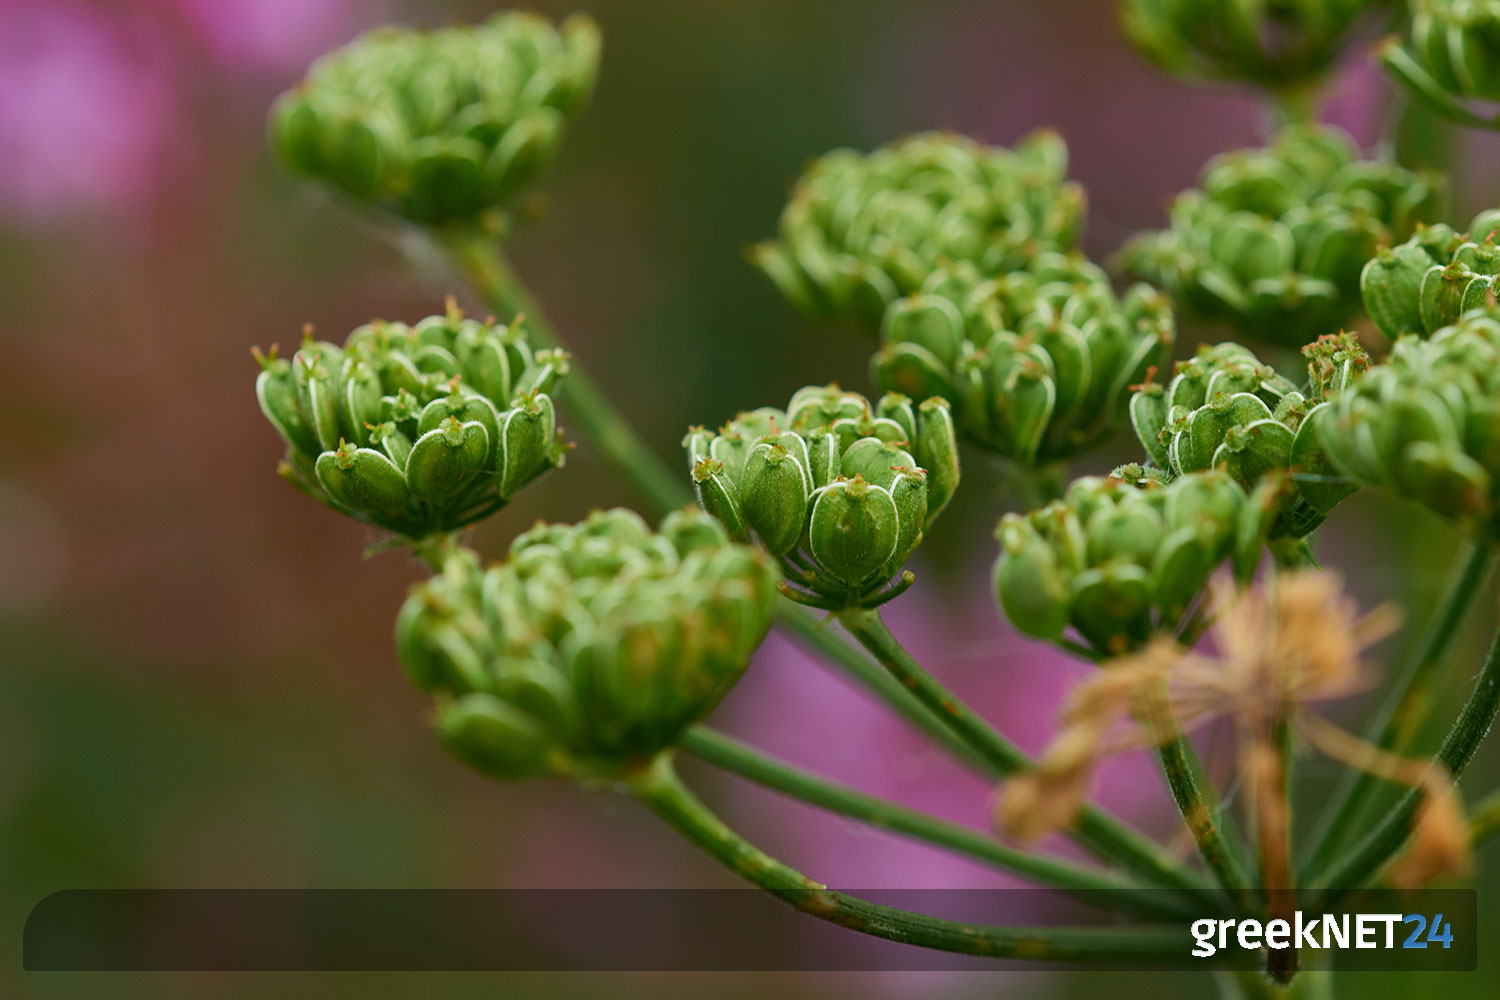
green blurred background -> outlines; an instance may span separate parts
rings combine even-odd
[[[433,25],[484,17],[491,3],[332,0],[0,0],[0,711],[0,997],[606,996],[1049,996],[1207,994],[1208,977],[1086,974],[709,976],[22,975],[19,930],[32,903],[64,887],[486,887],[731,885],[728,879],[628,802],[552,784],[498,788],[447,759],[425,731],[423,700],[395,670],[391,616],[419,567],[401,553],[361,561],[364,533],[286,488],[272,473],[280,446],[255,406],[249,345],[294,344],[305,321],[333,339],[374,315],[414,321],[465,289],[410,234],[352,214],[283,175],[263,149],[264,109],[318,51],[388,19]],[[1120,43],[1107,0],[752,0],[597,0],[607,45],[599,92],[545,183],[548,217],[513,240],[513,258],[559,326],[652,444],[675,462],[681,432],[831,378],[867,391],[865,339],[803,322],[742,259],[745,246],[771,234],[789,184],[807,159],[835,145],[871,146],[909,131],[944,126],[1004,144],[1043,124],[1061,128],[1092,201],[1087,249],[1104,258],[1133,230],[1160,224],[1166,202],[1214,152],[1263,139],[1268,124],[1250,94],[1182,88],[1145,67]],[[980,455],[966,455],[966,487],[920,557],[921,584],[896,617],[936,670],[998,719],[1038,719],[1019,739],[1037,745],[1060,691],[1057,658],[1008,636],[984,591],[993,522],[1009,500],[1002,475]],[[944,780],[850,692],[774,642],[720,712],[728,727],[891,794],[923,799],[960,819],[984,823],[986,789],[960,776]],[[946,866],[694,771],[708,798],[797,864],[824,862],[850,887],[993,884],[970,868]],[[1419,626],[1457,544],[1450,530],[1421,512],[1361,495],[1327,528],[1324,549],[1364,600],[1398,599]],[[476,533],[475,546],[496,554],[521,526],[637,499],[584,450]],[[1456,172],[1455,220],[1500,199],[1496,141],[1407,117],[1410,153]],[[1334,89],[1328,115],[1370,144],[1398,107],[1360,50]],[[1466,977],[1364,976],[1354,984],[1367,996],[1493,995],[1493,973]],[[1147,767],[1108,788],[1113,804],[1163,833],[1174,829]],[[1461,701],[1496,602],[1486,599],[1450,674],[1449,703]],[[1336,769],[1308,762],[1299,793],[1311,804],[1327,792]],[[1471,800],[1500,775],[1490,746],[1464,779]],[[1481,903],[1500,891],[1500,853],[1481,857]],[[1097,471],[1133,455],[1123,439],[1085,465]],[[824,723],[827,737],[787,745],[785,730]],[[1418,630],[1410,627],[1381,650],[1395,658]],[[1225,335],[1185,324],[1184,344]],[[1337,709],[1357,723],[1368,698]],[[535,4],[558,16],[577,4]]]

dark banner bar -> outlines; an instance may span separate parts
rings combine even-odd
[[[874,938],[821,922],[753,890],[69,890],[46,897],[30,913],[24,930],[23,965],[30,971],[908,971],[1037,968],[1038,963],[955,956]],[[1404,893],[1366,894],[1328,918],[1310,913],[1285,935],[1211,914],[1169,925],[1181,938],[1181,957],[1092,966],[1128,970],[1198,969],[1263,963],[1263,947],[1296,935],[1305,963],[1351,971],[1475,970],[1478,902],[1472,889]],[[888,890],[860,893],[876,902],[969,923],[1032,926],[1094,922],[1114,929],[1129,924],[1106,892],[1080,906],[1043,891],[1023,890]]]

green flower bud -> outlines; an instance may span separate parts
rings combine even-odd
[[[566,356],[552,351],[533,354],[521,329],[471,321],[452,308],[447,315],[426,318],[414,327],[381,321],[355,330],[341,347],[308,338],[291,360],[257,353],[262,369],[256,388],[262,410],[288,446],[283,474],[307,493],[354,518],[412,540],[460,528],[502,507],[520,488],[563,461],[553,403],[543,390],[567,372]]]
[[[1473,107],[1474,100],[1500,102],[1500,11],[1491,0],[1417,0],[1410,4],[1410,35],[1403,43],[1393,39],[1381,47],[1380,56],[1385,67],[1412,92],[1441,113],[1467,126],[1494,128],[1493,110]]]
[[[690,429],[683,443],[701,507],[722,523],[732,538],[747,539],[753,534],[770,553],[780,559],[788,580],[788,596],[825,609],[873,607],[899,594],[910,583],[910,574],[898,576],[928,527],[956,490],[960,469],[947,402],[934,398],[914,407],[909,398],[892,392],[872,406],[866,397],[831,386],[803,388],[793,395],[785,411],[769,408],[739,414],[716,434],[701,428]]]
[[[589,18],[574,15],[556,28],[535,15],[507,12],[473,27],[423,31],[400,28],[380,28],[317,60],[302,83],[279,97],[269,117],[272,146],[289,168],[417,222],[437,224],[465,219],[511,202],[556,154],[565,123],[580,112],[593,88],[599,54],[599,30]]]
[[[780,221],[779,238],[755,248],[751,258],[795,307],[816,317],[857,321],[870,329],[879,328],[887,311],[901,296],[913,294],[937,271],[953,263],[968,263],[987,275],[999,275],[1020,266],[1039,251],[1074,247],[1082,226],[1084,199],[1080,187],[1065,181],[1068,151],[1056,134],[1041,131],[1024,139],[1014,150],[985,146],[951,133],[919,133],[867,154],[837,149],[814,162],[799,181]],[[937,393],[907,393],[917,399]]]
[[[769,628],[779,575],[771,558],[729,540],[715,519],[697,511],[678,511],[663,521],[659,535],[630,511],[597,512],[579,525],[539,525],[515,540],[507,561],[486,569],[465,549],[449,557],[438,575],[414,588],[397,619],[397,647],[403,667],[414,683],[438,698],[437,733],[451,753],[487,774],[510,781],[551,774],[581,777],[607,776],[672,744],[684,729],[708,713],[736,681]]]
[[[1358,483],[1385,488],[1424,504],[1480,537],[1500,538],[1500,517],[1496,516],[1500,469],[1500,323],[1500,311],[1492,306],[1472,311],[1424,340],[1413,333],[1399,338],[1387,362],[1376,366],[1332,402],[1319,423],[1320,438],[1331,465]]]
[[[1110,478],[1085,477],[1074,482],[1063,499],[1024,515],[1006,514],[996,533],[1003,549],[993,575],[1000,606],[1018,630],[1037,637],[1064,642],[1070,628],[1100,656],[1117,656],[1139,647],[1156,631],[1175,630],[1216,567],[1232,558],[1239,562],[1258,556],[1264,537],[1242,527],[1247,507],[1245,492],[1227,473],[1215,470],[1186,473],[1165,484],[1139,467],[1128,467]]]
[[[1295,3],[1245,3],[1240,0],[1125,0],[1120,7],[1121,24],[1129,41],[1145,58],[1173,75],[1187,80],[1236,81],[1284,91],[1315,84],[1330,70],[1365,17],[1382,6],[1382,0],[1301,0]]]
[[[1487,306],[1495,294],[1495,276],[1500,273],[1500,248],[1495,241],[1497,211],[1481,212],[1471,223],[1469,234],[1456,234],[1447,225],[1421,226],[1412,238],[1398,246],[1380,251],[1365,266],[1361,275],[1361,291],[1367,311],[1378,329],[1392,339],[1408,333],[1427,335],[1454,322],[1471,310]]]
[[[1165,386],[1141,385],[1131,400],[1130,413],[1136,434],[1166,479],[1200,470],[1223,469],[1248,493],[1268,475],[1282,481],[1290,470],[1296,488],[1285,496],[1286,503],[1270,537],[1301,537],[1315,528],[1355,487],[1333,471],[1322,451],[1318,428],[1325,405],[1368,367],[1369,359],[1353,336],[1324,337],[1302,350],[1308,360],[1309,382],[1302,392],[1240,345],[1231,343],[1201,347],[1196,357],[1175,364],[1173,379]]]
[[[985,278],[971,265],[957,265],[933,274],[920,293],[894,303],[885,316],[880,349],[871,363],[875,379],[888,389],[908,393],[933,392],[951,402],[956,429],[971,441],[1021,462],[1048,461],[1067,457],[1108,437],[1124,415],[1130,388],[1166,359],[1176,331],[1166,299],[1147,286],[1136,286],[1117,299],[1103,270],[1080,256],[1045,253],[1036,255],[1024,268],[998,278]]]
[[[1267,148],[1226,153],[1209,162],[1201,176],[1201,189],[1181,193],[1173,203],[1168,229],[1135,237],[1121,253],[1127,270],[1166,288],[1177,300],[1205,317],[1225,319],[1246,336],[1297,345],[1344,325],[1358,310],[1361,276],[1378,247],[1407,238],[1418,224],[1437,215],[1442,199],[1441,178],[1384,161],[1362,160],[1350,137],[1332,127],[1298,125],[1281,130]]]

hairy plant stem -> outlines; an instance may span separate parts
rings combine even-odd
[[[918,664],[889,631],[876,610],[854,609],[838,613],[839,620],[902,685],[948,725],[949,729],[1003,777],[1032,766],[1033,760],[989,725]],[[1187,890],[1213,905],[1218,904],[1197,877],[1159,846],[1095,807],[1085,806],[1069,834],[1097,857],[1118,862],[1138,875],[1158,883]]]
[[[717,767],[789,797],[915,840],[933,845],[1072,894],[1082,902],[1111,909],[1121,908],[1156,918],[1191,919],[1201,914],[1201,906],[1176,893],[1053,858],[1008,847],[985,834],[853,789],[777,759],[701,724],[688,730],[678,742],[679,749]]]
[[[1251,882],[1239,852],[1226,838],[1217,819],[1217,805],[1202,778],[1202,768],[1195,751],[1181,731],[1167,699],[1164,681],[1158,696],[1148,699],[1148,724],[1157,742],[1159,760],[1171,794],[1206,866],[1229,897],[1240,909],[1248,909],[1253,905]]]
[[[576,361],[568,377],[560,382],[558,396],[580,428],[581,435],[598,448],[615,472],[634,485],[660,514],[692,501],[684,476],[673,476],[643,443]],[[814,616],[787,599],[779,601],[776,618],[798,641],[862,684],[904,718],[961,761],[996,775],[1013,774],[1015,767],[1002,768],[954,733],[940,714],[826,628]],[[562,347],[565,343],[515,273],[498,244],[498,237],[475,226],[438,233],[441,244],[490,307],[507,320],[523,313],[535,339],[545,346]],[[1095,830],[1095,848],[1104,856],[1167,886],[1196,887],[1195,878],[1155,845],[1099,813],[1090,828],[1107,821],[1102,830]]]
[[[1421,643],[1369,726],[1366,739],[1376,746],[1399,753],[1409,750],[1411,741],[1428,715],[1447,653],[1476,597],[1495,563],[1495,549],[1484,543],[1468,543],[1468,553],[1455,563],[1455,574]],[[1299,882],[1311,882],[1350,841],[1368,812],[1381,787],[1381,779],[1367,772],[1350,768],[1319,818],[1319,823],[1309,841],[1313,846],[1299,869]]]
[[[1311,884],[1321,892],[1316,904],[1321,908],[1333,905],[1346,893],[1361,886],[1381,868],[1404,844],[1411,832],[1412,822],[1425,794],[1419,788],[1406,793],[1348,853],[1336,858],[1325,872],[1315,873]],[[1500,629],[1497,629],[1484,663],[1469,697],[1432,760],[1433,764],[1445,769],[1456,782],[1493,724],[1500,707]]]
[[[830,889],[768,855],[731,830],[683,785],[666,753],[627,779],[627,788],[674,829],[738,877],[807,914],[848,929],[892,941],[966,955],[1044,961],[1089,962],[1154,962],[1179,958],[1190,945],[1184,927],[1015,927],[968,924],[892,907]]]

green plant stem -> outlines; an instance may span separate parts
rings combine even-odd
[[[876,611],[855,609],[839,613],[840,621],[890,673],[1001,776],[1009,776],[1032,766],[1032,759],[991,727],[917,663],[891,634]],[[1075,840],[1098,857],[1121,864],[1138,875],[1159,884],[1187,890],[1205,899],[1206,888],[1197,877],[1159,846],[1097,808],[1087,805],[1080,813],[1071,832]]]
[[[1413,788],[1405,794],[1349,853],[1335,859],[1328,870],[1313,880],[1313,886],[1322,891],[1317,906],[1326,907],[1335,904],[1346,892],[1358,888],[1401,848],[1410,834],[1413,819],[1425,793]],[[1433,759],[1434,765],[1444,768],[1455,781],[1459,778],[1493,723],[1500,706],[1500,629],[1497,629],[1473,690]]]
[[[1371,722],[1366,738],[1378,747],[1403,753],[1430,710],[1432,699],[1448,651],[1477,595],[1495,563],[1494,548],[1482,543],[1469,543],[1469,552],[1456,565],[1455,575],[1416,653]],[[1309,883],[1349,842],[1370,810],[1371,802],[1381,786],[1380,779],[1364,771],[1349,769],[1320,817],[1319,823],[1309,842],[1314,845],[1299,871],[1299,881]]]
[[[759,850],[729,828],[693,795],[677,776],[668,756],[663,754],[628,780],[628,788],[663,820],[739,878],[810,915],[842,927],[891,941],[967,955],[1060,962],[1158,962],[1183,955],[1191,944],[1183,927],[1050,927],[1028,928],[967,924],[884,905],[830,889]]]
[[[1216,810],[1204,791],[1206,783],[1200,781],[1201,766],[1194,751],[1181,731],[1165,698],[1155,700],[1149,722],[1158,744],[1158,755],[1170,792],[1206,866],[1226,893],[1244,909],[1250,904],[1251,883],[1237,851],[1231,848],[1216,819]]]
[[[1008,847],[979,832],[853,789],[786,763],[703,725],[690,728],[678,742],[679,749],[726,771],[803,802],[918,841],[937,846],[1072,894],[1087,904],[1109,908],[1125,907],[1143,915],[1188,920],[1201,915],[1201,907],[1175,893],[1049,857]]]
[[[620,477],[640,491],[660,513],[694,502],[684,474],[676,474],[642,441],[593,380],[583,365],[574,363],[568,376],[558,383],[556,393],[562,405],[586,438]],[[509,264],[495,237],[475,227],[466,227],[443,234],[443,243],[488,306],[508,322],[521,314],[534,342],[544,347],[565,348],[565,343]]]

